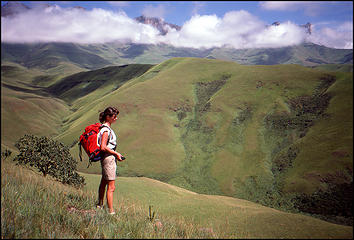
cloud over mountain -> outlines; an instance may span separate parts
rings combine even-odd
[[[164,41],[175,46],[182,47],[221,47],[225,45],[235,48],[248,48],[271,47],[281,47],[298,44],[304,41],[306,37],[305,29],[289,22],[281,24],[278,26],[268,26],[257,18],[246,11],[240,10],[242,11],[232,11],[225,14],[223,18],[219,18],[215,15],[206,15],[202,16],[198,15],[193,16],[189,21],[185,23],[180,31],[171,31],[165,36]]]
[[[353,49],[353,23],[351,22],[345,22],[345,23],[338,25],[336,29],[326,27],[318,29],[317,29],[315,25],[315,30],[313,35],[309,36],[309,41],[318,44],[333,47],[331,48],[336,48]]]
[[[157,35],[159,34],[158,30],[149,25],[139,24],[135,21],[127,16],[124,12],[113,12],[100,9],[94,9],[89,11],[78,8],[61,8],[56,6],[43,9],[33,9],[11,17],[2,18],[1,27],[2,41],[11,42],[49,42],[47,41],[60,42],[93,43],[101,43],[119,40],[122,41],[130,41],[138,43],[154,43]]]
[[[129,17],[122,11],[117,12],[100,9],[85,10],[80,8],[63,8],[56,5],[39,8],[35,8],[10,17],[1,17],[1,42],[50,42],[102,43],[116,41],[149,44],[165,43],[180,47],[206,48],[228,46],[236,48],[282,47],[299,44],[307,40],[313,41],[330,47],[343,48],[352,48],[352,38],[347,29],[324,29],[314,32],[310,37],[303,28],[291,22],[284,22],[277,26],[267,24],[245,10],[227,12],[222,18],[212,15],[195,15],[182,26],[181,30],[169,28],[167,34],[163,35],[155,28],[150,25],[140,23]],[[163,9],[147,9],[147,11],[157,11],[162,15]],[[348,29],[351,36],[353,31]]]

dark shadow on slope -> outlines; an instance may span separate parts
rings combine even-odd
[[[145,50],[148,50],[149,48],[149,46],[145,44],[132,44],[128,46],[128,47],[120,49],[124,55],[121,57],[126,58],[134,58],[139,56],[143,54]]]
[[[15,91],[17,91],[25,93],[35,94],[40,96],[49,97],[52,95],[44,88],[32,86],[30,86],[37,89],[32,89],[20,87],[11,85],[5,83],[1,83],[2,87],[5,87]]]
[[[133,78],[141,75],[154,65],[142,64],[132,64],[130,65],[116,66],[108,67],[92,71],[78,73],[73,75],[71,75],[52,85],[48,89],[48,91],[55,96],[64,100],[70,103],[71,102],[92,92],[106,84],[112,84],[112,91],[116,90],[126,82]]]

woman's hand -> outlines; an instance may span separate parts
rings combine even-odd
[[[123,158],[122,154],[121,154],[117,152],[116,153],[116,157],[118,160],[119,161],[123,161],[122,156]]]

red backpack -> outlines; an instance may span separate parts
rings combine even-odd
[[[102,127],[107,127],[100,123],[96,123],[86,127],[85,130],[80,136],[78,146],[79,144],[79,153],[80,161],[82,161],[82,148],[84,148],[85,152],[86,152],[89,158],[89,163],[88,167],[90,166],[92,162],[96,162],[101,160],[102,156],[100,153],[100,147],[98,144],[98,134]]]

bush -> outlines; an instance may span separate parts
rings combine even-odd
[[[18,164],[29,165],[38,169],[45,176],[49,175],[53,177],[57,180],[65,184],[73,185],[77,187],[82,187],[85,183],[85,179],[76,172],[77,161],[72,157],[69,151],[69,148],[62,143],[51,139],[47,137],[39,137],[32,135],[26,135],[21,138],[18,141],[15,145],[19,150],[20,152],[13,160],[18,162]]]
[[[351,226],[353,225],[353,182],[337,184],[329,183],[329,186],[327,190],[323,190],[321,189],[315,192],[310,195],[302,193],[297,196],[294,200],[295,206],[298,210],[315,215],[327,221],[333,222],[339,224]]]

